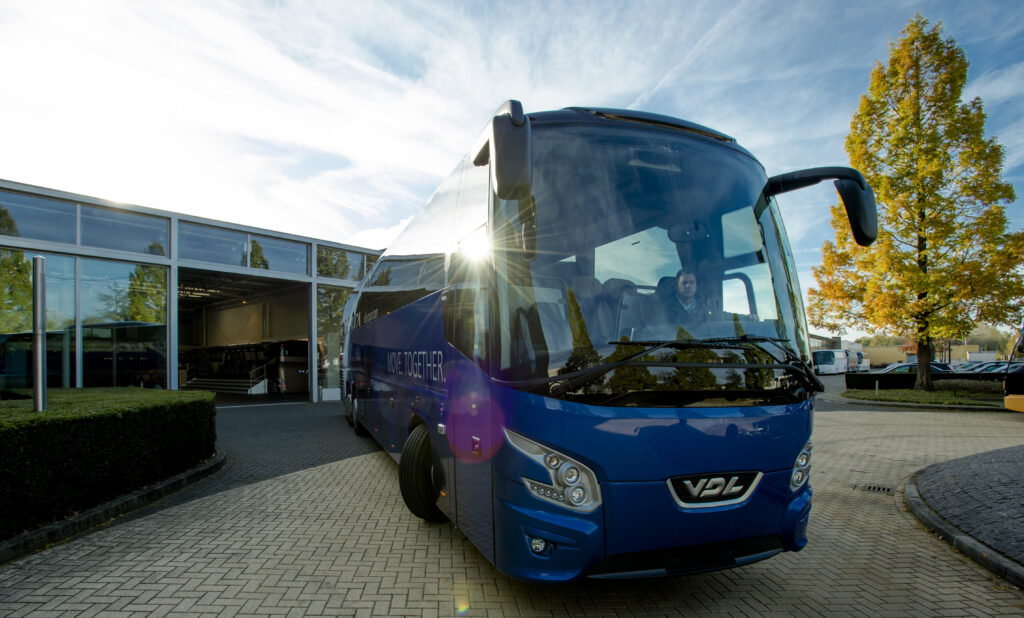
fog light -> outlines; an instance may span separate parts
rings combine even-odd
[[[808,442],[795,459],[791,476],[790,486],[791,490],[795,492],[801,490],[808,480],[811,468],[812,448],[812,443]]]
[[[533,553],[538,554],[542,554],[547,548],[547,543],[544,539],[538,538],[530,538],[530,548]]]
[[[549,468],[553,469],[557,469],[561,464],[561,459],[558,455],[553,453],[549,453],[545,458],[546,464]]]

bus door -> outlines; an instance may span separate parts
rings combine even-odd
[[[447,378],[450,408],[447,412],[447,433],[454,470],[456,523],[465,535],[493,562],[494,554],[491,461],[503,438],[492,416],[490,378],[487,371],[487,290],[482,284],[484,268],[452,256],[452,284],[445,294],[446,337],[455,349],[448,365]]]

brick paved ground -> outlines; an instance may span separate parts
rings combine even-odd
[[[1024,564],[1024,444],[932,465],[921,472],[917,482],[918,490],[928,506],[957,528],[1020,564]]]
[[[1024,594],[988,573],[925,531],[905,509],[899,493],[909,474],[931,463],[1024,442],[1024,414],[885,411],[821,405],[816,416],[813,483],[815,494],[807,549],[738,569],[690,577],[639,581],[599,581],[566,586],[539,586],[512,581],[499,574],[448,524],[426,525],[408,514],[398,493],[394,460],[362,439],[352,438],[337,409],[329,405],[297,407],[318,432],[254,430],[249,439],[272,461],[276,443],[294,433],[290,456],[319,452],[331,462],[294,464],[291,468],[239,476],[245,462],[236,461],[183,497],[79,539],[0,568],[0,615],[120,614],[380,615],[469,616],[678,615],[694,613],[740,615],[1024,615]],[[252,414],[273,427],[276,417],[239,409],[238,418]],[[893,494],[864,490],[866,486],[895,489]],[[281,417],[286,424],[300,417]]]

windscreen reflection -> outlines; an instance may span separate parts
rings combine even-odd
[[[560,125],[534,127],[532,200],[498,201],[495,226],[498,251],[496,286],[501,333],[499,378],[523,381],[568,374],[614,361],[625,353],[623,343],[751,336],[778,338],[798,356],[806,347],[799,296],[785,270],[792,268],[778,238],[777,210],[760,195],[766,178],[760,164],[742,151],[673,131]],[[782,371],[769,370],[753,383],[743,368],[706,368],[683,379],[677,368],[653,369],[650,364],[664,361],[659,355],[631,380],[617,379],[615,371],[593,379],[587,389],[609,395],[635,390],[768,390],[780,387]],[[751,363],[740,351],[739,360],[708,350],[704,362]]]

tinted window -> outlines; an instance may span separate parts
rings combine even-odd
[[[250,250],[250,267],[300,274],[307,274],[307,244],[262,236],[255,236],[251,237]]]
[[[169,221],[165,218],[87,206],[81,206],[82,245],[163,256],[167,254]]]
[[[357,280],[361,279],[364,273],[364,255],[328,246],[319,245],[317,249],[317,275],[323,277]]]
[[[340,366],[342,334],[343,311],[351,289],[322,285],[317,287],[317,340],[319,364],[318,369],[318,382],[321,388],[338,388],[340,384]]]
[[[0,191],[0,234],[42,240],[69,243],[75,243],[75,224],[76,208],[74,204],[32,196]]]
[[[98,260],[82,259],[80,285],[83,350],[83,386],[129,386],[166,387],[166,352],[167,268],[162,266]]]
[[[32,358],[32,260],[39,253],[0,249],[0,383],[9,388],[31,388],[33,381]],[[74,328],[75,292],[75,260],[71,256],[43,255],[46,259],[46,313],[47,385],[54,388],[75,386],[75,337]]]
[[[245,233],[183,222],[179,222],[179,257],[187,259],[198,260],[221,264],[247,266],[246,253],[246,237]]]

